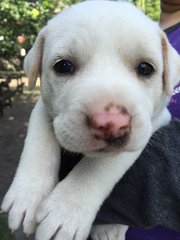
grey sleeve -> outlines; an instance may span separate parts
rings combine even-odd
[[[162,225],[175,230],[180,231],[180,120],[172,120],[169,125],[160,129],[153,135],[144,151],[135,163],[117,184],[110,195],[104,203],[97,215],[95,222],[98,223],[116,223],[134,226],[148,227],[152,227],[156,225]]]

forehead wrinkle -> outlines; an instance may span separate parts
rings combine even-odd
[[[72,58],[83,58],[87,59],[93,54],[95,41],[95,36],[92,31],[89,30],[89,26],[84,25],[86,24],[78,23],[74,23],[74,25],[68,24],[66,23],[61,25],[58,30],[54,31],[53,30],[52,28],[49,29],[51,34],[51,31],[53,31],[53,35],[49,34],[50,36],[48,41],[52,43],[48,45],[53,49],[48,50],[53,52],[53,58],[56,58],[56,56],[62,56]]]
[[[63,38],[54,37],[51,42],[51,44],[48,44],[49,47],[45,49],[45,55],[49,57],[48,58],[46,58],[50,60],[49,65],[53,65],[59,60],[65,59],[73,62],[78,64],[82,64],[82,62],[88,61],[90,57],[93,53],[93,48],[90,46],[92,42],[91,41],[87,41],[87,39],[78,35],[72,34],[67,34],[62,37]]]
[[[155,34],[151,35],[151,32],[145,31],[143,33],[143,38],[142,35],[142,31],[138,34],[133,35],[133,34],[128,37],[133,39],[133,43],[127,39],[128,38],[122,36],[119,40],[119,43],[115,43],[118,44],[118,54],[124,56],[126,60],[127,59],[139,59],[150,60],[156,64],[161,60],[161,44],[159,35],[158,31],[153,33]],[[152,37],[153,36],[153,41],[152,39],[151,41]]]

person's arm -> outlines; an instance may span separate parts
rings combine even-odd
[[[95,224],[110,224],[115,223],[133,226],[150,227],[157,225],[162,225],[172,229],[180,231],[180,220],[179,222],[180,214],[179,206],[180,194],[180,120],[172,120],[169,125],[162,128],[155,133],[147,146],[139,158],[118,183],[111,194],[101,208],[96,218]]]

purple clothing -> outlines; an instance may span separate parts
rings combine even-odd
[[[171,99],[168,107],[170,112],[173,117],[180,119],[180,82],[175,88]],[[166,33],[169,40],[169,41],[172,45],[178,52],[180,55],[180,21],[179,23],[165,30]]]
[[[165,30],[165,34],[166,33],[169,40],[169,41],[174,48],[176,49],[179,54],[180,54],[180,22],[175,25]]]
[[[171,99],[169,104],[168,108],[171,113],[171,115],[175,118],[176,118],[180,119],[180,82],[175,88]]]
[[[180,232],[175,232],[173,231],[160,226],[158,226],[152,229],[146,229],[134,227],[129,228],[129,229],[126,235],[126,240],[180,240]],[[169,111],[170,111],[173,118],[179,118],[180,120],[180,82],[175,88],[172,97],[168,106]],[[166,33],[170,43],[178,52],[180,55],[180,21],[179,23],[165,30]]]
[[[127,232],[126,237],[127,240],[180,240],[180,233],[167,229],[163,227],[158,226],[152,229],[143,229],[141,228],[131,227],[129,231]]]

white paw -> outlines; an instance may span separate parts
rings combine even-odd
[[[36,232],[36,240],[51,240],[49,239],[58,240],[86,240],[89,234],[91,227],[92,223],[94,220],[96,212],[92,210],[88,203],[88,199],[83,199],[82,194],[79,194],[78,187],[75,191],[71,186],[67,185],[62,183],[59,183],[47,199],[43,201],[38,209],[37,214],[37,221],[39,225]]]
[[[91,230],[91,236],[92,240],[125,240],[125,235],[128,228],[128,226],[121,225],[117,224],[105,224],[103,225],[94,225]]]
[[[22,225],[23,225],[23,230],[25,234],[30,235],[34,232],[36,228],[36,224],[35,215],[37,208],[40,203],[49,193],[53,188],[55,186],[52,184],[46,185],[41,183],[41,184],[35,179],[29,182],[25,179],[21,182],[18,178],[18,181],[14,181],[5,196],[2,203],[1,207],[1,211],[6,213],[9,212],[8,223],[9,227],[12,231],[12,232],[16,230]]]

